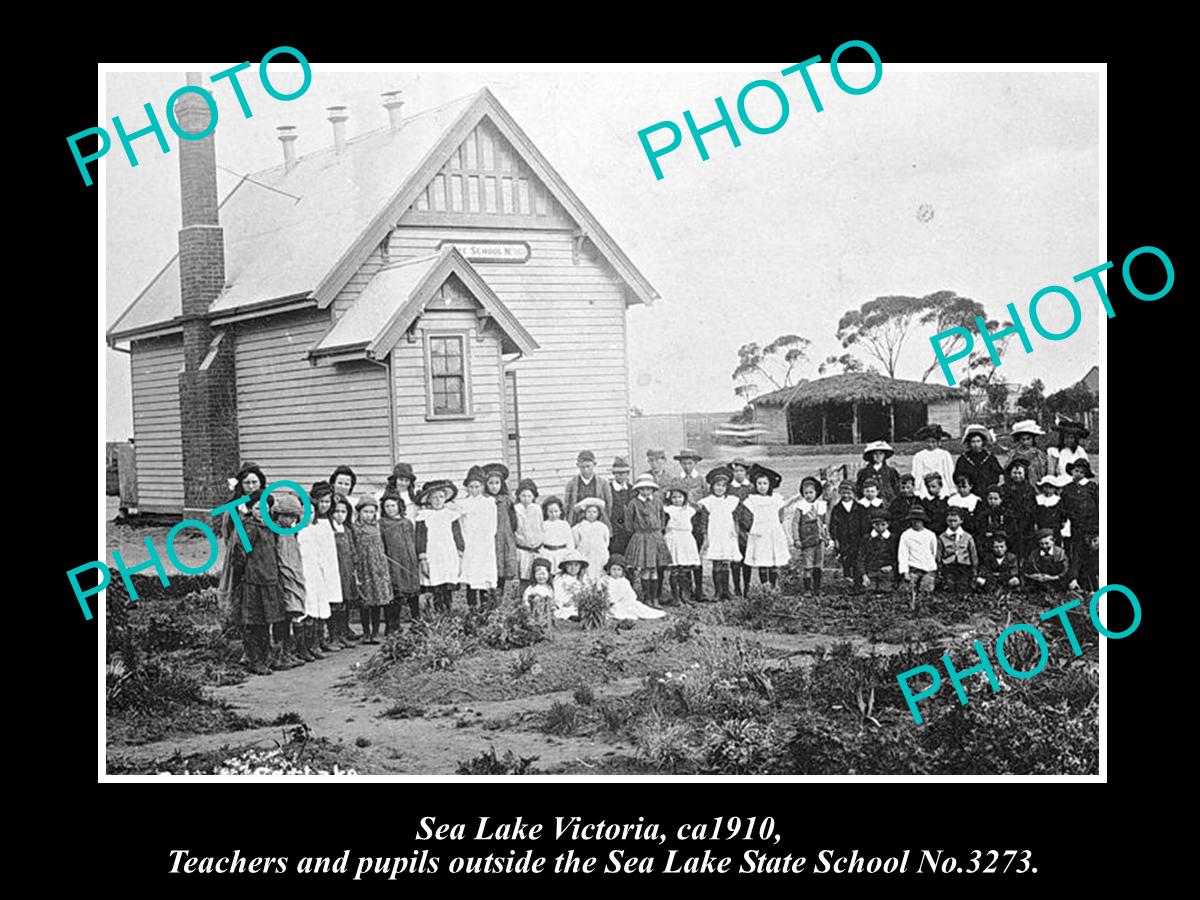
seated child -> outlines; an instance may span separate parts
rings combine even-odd
[[[924,593],[933,592],[935,574],[938,567],[939,546],[937,536],[926,527],[928,516],[923,507],[918,505],[913,507],[908,516],[908,528],[901,536],[898,548],[898,571],[900,576]]]
[[[1022,565],[1027,588],[1033,592],[1050,593],[1060,592],[1066,585],[1069,563],[1065,551],[1055,542],[1055,532],[1049,528],[1041,528],[1035,534],[1036,545]]]
[[[978,557],[974,537],[963,528],[964,515],[961,509],[952,505],[947,511],[947,529],[939,536],[940,560],[939,587],[956,594],[966,593],[971,590],[978,567]]]
[[[609,559],[604,567],[606,575],[600,580],[606,587],[611,604],[609,615],[616,619],[651,619],[660,618],[666,615],[665,611],[651,607],[640,602],[627,576],[628,566],[624,556],[615,553]]]
[[[585,573],[588,566],[588,559],[574,548],[564,552],[559,562],[560,574],[554,579],[554,617],[560,619],[571,619],[577,617],[574,594],[585,585]]]
[[[1016,555],[1008,550],[1008,539],[1004,532],[994,532],[983,537],[990,548],[989,552],[983,553],[976,579],[977,586],[991,592],[999,593],[1018,588],[1020,584],[1018,561]]]
[[[895,560],[895,545],[888,521],[888,511],[880,507],[871,512],[871,530],[861,546],[860,554],[862,569],[873,592],[878,593],[883,592],[890,575],[894,586]]]
[[[523,601],[529,610],[531,621],[545,629],[548,636],[552,635],[554,620],[555,591],[551,583],[552,577],[552,567],[550,561],[542,557],[537,557],[532,560],[530,572],[533,579],[524,592]]]

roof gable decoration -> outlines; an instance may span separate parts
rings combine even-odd
[[[461,309],[474,306],[479,316],[493,322],[500,339],[502,352],[528,354],[539,348],[536,341],[478,273],[455,247],[448,245],[437,253],[384,268],[378,272],[349,310],[336,321],[310,352],[310,358],[336,355],[339,359],[354,358],[384,359],[428,308]]]
[[[579,227],[578,238],[589,240],[628,286],[630,300],[651,304],[661,297],[550,164],[488,88],[482,88],[429,152],[384,208],[316,289],[314,295],[320,307],[328,306],[364,259],[426,191],[451,158],[455,156],[484,120],[495,128],[516,154],[518,164],[540,183],[562,209]]]

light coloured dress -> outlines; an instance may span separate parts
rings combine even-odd
[[[578,577],[569,575],[564,572],[554,578],[554,617],[560,619],[567,619],[571,616],[577,614],[575,603],[575,593],[584,587],[586,576]]]
[[[297,536],[300,551],[305,589],[305,614],[320,619],[330,618],[330,604],[343,602],[336,538],[330,520],[314,518],[310,524],[299,532]]]
[[[535,501],[527,506],[520,503],[515,504],[518,525],[514,536],[517,546],[519,577],[523,580],[532,580],[532,561],[542,553],[541,547],[543,540],[543,514],[541,506]]]
[[[571,527],[565,519],[545,520],[542,525],[543,539],[543,548],[542,555],[551,562],[553,569],[557,570],[559,562],[568,550],[575,549],[574,536]]]
[[[601,579],[607,590],[611,604],[609,616],[616,619],[656,619],[665,616],[665,611],[647,606],[639,601],[631,584],[625,577],[615,578],[606,575]]]
[[[710,495],[702,498],[697,504],[706,510],[709,516],[707,525],[705,558],[709,560],[724,561],[739,561],[743,558],[739,547],[737,526],[734,517],[734,513],[741,501],[736,495],[727,494],[721,497]]]
[[[765,495],[756,493],[749,496],[742,502],[753,515],[753,522],[749,532],[744,564],[753,567],[782,567],[790,561],[788,538],[779,515],[784,500],[777,494]]]
[[[664,534],[664,538],[671,555],[672,565],[679,566],[699,566],[701,562],[692,529],[692,520],[697,512],[696,507],[686,506],[665,506],[664,510],[667,520]]]
[[[583,520],[576,524],[572,530],[576,549],[588,559],[590,572],[601,572],[608,560],[609,554],[610,528],[603,522],[598,520],[594,522]]]
[[[460,515],[457,510],[445,506],[440,510],[426,508],[420,509],[417,514],[418,522],[424,523],[427,534],[425,552],[429,575],[423,575],[421,581],[424,586],[435,586],[447,584],[457,584],[460,579],[460,560],[453,529],[454,522],[459,520]]]
[[[493,496],[481,495],[477,497],[468,496],[458,500],[457,505],[462,517],[460,524],[465,545],[462,560],[459,580],[472,589],[490,589],[496,586],[498,577],[495,544],[497,521],[496,501]]]

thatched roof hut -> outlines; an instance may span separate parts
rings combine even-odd
[[[810,380],[760,396],[754,402],[756,421],[776,432],[778,437],[795,444],[857,443],[880,439],[893,441],[910,439],[922,425],[936,423],[955,435],[961,428],[961,391],[947,386],[890,378],[871,372],[854,372]]]

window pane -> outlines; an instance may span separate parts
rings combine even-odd
[[[444,356],[446,351],[446,339],[442,338],[432,338],[430,341],[430,350],[431,356]]]
[[[447,359],[443,356],[431,356],[431,371],[434,376],[439,376],[447,374]]]

